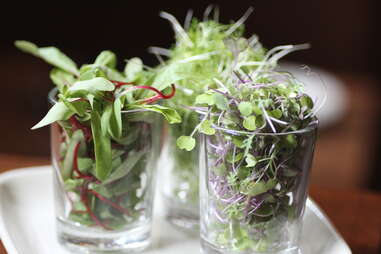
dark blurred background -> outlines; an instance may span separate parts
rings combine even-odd
[[[377,21],[381,3],[376,0],[357,0],[281,1],[277,0],[255,1],[242,0],[236,1],[112,1],[71,1],[43,3],[14,1],[0,7],[0,69],[1,85],[0,110],[0,154],[22,154],[38,157],[49,157],[49,128],[33,131],[29,130],[45,113],[48,108],[46,96],[52,85],[48,77],[51,67],[40,60],[16,50],[13,45],[14,40],[19,39],[29,40],[40,46],[57,46],[79,64],[91,62],[102,49],[110,49],[118,54],[120,63],[125,59],[137,56],[141,57],[149,65],[157,64],[156,58],[147,52],[148,46],[158,46],[167,47],[173,43],[173,31],[167,21],[158,17],[159,11],[164,10],[170,12],[183,22],[188,9],[193,9],[196,16],[200,17],[209,3],[220,5],[221,21],[226,22],[239,19],[249,6],[254,6],[255,11],[246,23],[248,37],[253,33],[258,34],[264,45],[269,48],[276,45],[309,42],[312,46],[311,50],[295,53],[289,56],[288,60],[320,67],[329,72],[344,84],[346,100],[345,111],[333,122],[321,129],[315,158],[312,181],[314,185],[341,188],[380,188],[380,164],[381,141],[379,133],[380,127],[380,110],[379,65],[381,40]]]

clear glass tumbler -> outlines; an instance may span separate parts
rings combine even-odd
[[[168,221],[174,225],[187,230],[196,231],[199,227],[199,175],[198,162],[199,150],[198,145],[191,151],[181,150],[176,145],[177,138],[188,133],[192,132],[192,122],[187,122],[185,127],[181,125],[167,125],[164,146],[162,153],[163,180],[165,183],[162,188],[165,203],[166,215]]]
[[[60,243],[75,253],[130,253],[130,251],[139,251],[150,245],[153,203],[154,180],[160,146],[161,118],[157,113],[144,111],[142,112],[122,112],[122,118],[123,126],[122,137],[118,140],[111,139],[110,148],[111,146],[112,162],[97,161],[94,154],[94,142],[92,138],[92,130],[88,119],[82,119],[75,115],[68,120],[55,123],[51,126],[51,137],[52,159],[54,174],[55,207],[58,237]],[[102,181],[96,178],[95,169],[96,163],[107,163],[111,168],[109,175]],[[52,91],[49,96],[50,103],[55,103],[55,91]]]
[[[262,134],[258,133],[246,134],[237,133],[233,130],[219,129],[214,136],[201,135],[200,162],[200,191],[201,243],[203,253],[208,254],[265,254],[293,254],[300,253],[299,242],[301,235],[302,221],[307,195],[307,190],[316,137],[317,131],[317,120],[303,129],[295,132]]]

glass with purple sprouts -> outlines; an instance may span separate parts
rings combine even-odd
[[[200,104],[205,106],[197,109],[202,118],[196,129],[201,133],[200,154],[200,222],[202,250],[204,254],[300,254],[299,243],[301,235],[302,221],[307,195],[307,189],[316,138],[318,121],[315,116],[315,105],[310,97],[304,93],[303,85],[287,72],[263,71],[248,75],[246,80],[238,74],[225,82],[219,89],[211,89],[199,97]]]
[[[218,130],[214,136],[203,136],[201,144],[203,153],[201,157],[201,227],[202,243],[205,253],[299,253],[299,240],[301,236],[302,217],[306,202],[308,181],[316,136],[316,124],[313,123],[302,131],[267,135],[259,134],[246,136],[238,134],[233,135],[224,130]],[[239,148],[233,143],[233,139],[252,143],[246,152],[246,147]],[[242,159],[246,153],[246,159]]]

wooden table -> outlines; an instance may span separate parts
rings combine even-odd
[[[323,209],[326,213],[350,246],[354,254],[381,254],[381,193],[373,193],[363,190],[336,190],[313,186],[311,189],[311,195]],[[13,168],[49,164],[49,158],[40,158],[25,156],[0,154],[0,173]],[[0,254],[7,254],[0,241]]]

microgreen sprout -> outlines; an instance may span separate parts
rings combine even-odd
[[[72,207],[68,219],[87,226],[96,226],[106,230],[119,229],[126,225],[139,219],[142,211],[136,207],[145,202],[144,197],[137,194],[138,188],[145,188],[140,179],[145,174],[150,174],[146,168],[146,164],[149,159],[151,146],[150,140],[155,131],[150,129],[153,119],[148,119],[145,113],[149,111],[162,114],[170,124],[182,122],[180,116],[174,109],[153,103],[172,98],[176,91],[174,83],[168,89],[158,89],[152,86],[153,79],[155,74],[149,69],[145,68],[141,60],[137,58],[130,59],[127,63],[123,73],[119,72],[116,68],[116,55],[110,51],[102,51],[93,64],[87,64],[78,68],[74,62],[55,47],[40,48],[32,43],[25,41],[16,41],[16,46],[20,49],[41,58],[54,66],[50,76],[53,82],[58,88],[58,95],[52,100],[56,100],[47,114],[33,129],[57,123],[60,137],[59,151],[60,157],[56,158],[63,187],[68,194]]]

